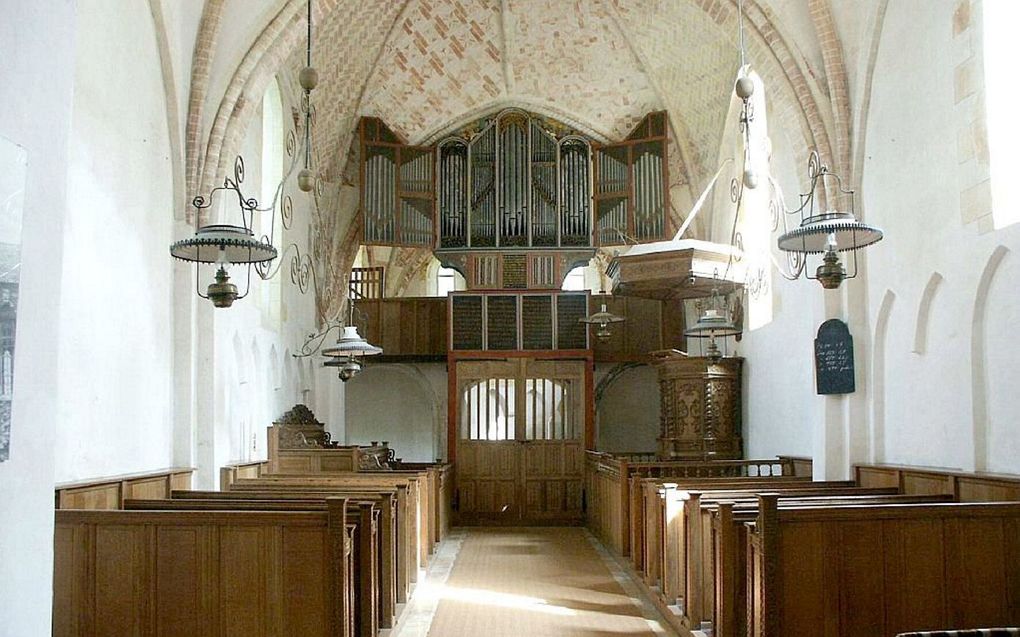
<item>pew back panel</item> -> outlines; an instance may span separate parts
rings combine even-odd
[[[1020,504],[954,504],[779,508],[775,496],[762,496],[758,517],[748,534],[748,571],[747,575],[749,634],[758,637],[892,635],[902,632],[960,626],[1016,625],[1020,620]]]
[[[954,494],[960,502],[987,502],[1020,501],[1020,476],[977,472],[973,473],[945,469],[891,465],[855,465],[855,474],[859,483],[863,486],[896,486],[905,494],[947,493]]]
[[[112,637],[144,634],[232,636],[262,635],[348,635],[339,624],[348,611],[345,605],[350,541],[342,500],[331,504],[329,512],[204,512],[56,511],[53,634],[59,637]]]

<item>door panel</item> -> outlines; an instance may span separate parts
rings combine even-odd
[[[495,523],[499,524],[578,523],[582,520],[582,485],[583,451],[589,379],[584,361],[551,361],[520,358],[506,361],[457,361],[456,379],[457,413],[456,467],[458,486],[458,514],[460,524]]]

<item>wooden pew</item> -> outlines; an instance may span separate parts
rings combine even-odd
[[[662,478],[642,478],[632,479],[631,493],[634,499],[630,507],[631,517],[629,528],[631,536],[631,560],[636,570],[644,574],[644,579],[649,586],[658,586],[661,578],[661,560],[664,550],[664,539],[667,532],[667,520],[674,518],[674,513],[667,514],[663,491],[665,484],[671,484],[673,489],[687,490],[732,488],[756,491],[785,488],[797,488],[813,484],[809,478],[786,476],[756,478],[688,478],[684,479]],[[852,486],[852,482],[839,482],[839,486]],[[828,486],[836,486],[836,483],[824,483]]]
[[[705,544],[710,551],[708,577],[703,576],[702,585],[706,588],[697,597],[703,602],[698,609],[697,622],[710,615],[713,636],[735,637],[746,635],[746,525],[757,517],[757,496],[753,501],[745,500],[702,502],[702,511],[711,511],[710,541]],[[832,507],[877,504],[922,504],[952,501],[952,495],[912,495],[894,494],[890,495],[802,496],[785,493],[779,499],[780,508],[791,508],[807,506],[821,506]]]
[[[354,526],[353,586],[355,603],[352,609],[356,635],[370,637],[376,634],[380,628],[393,628],[396,616],[396,577],[394,559],[395,541],[393,523],[392,495],[386,493],[372,499],[363,494],[342,495],[348,499],[348,519]],[[125,500],[125,510],[194,511],[323,511],[327,509],[327,497],[316,499],[217,499],[213,498],[154,500]]]
[[[413,508],[408,501],[406,484],[393,487],[354,486],[310,487],[303,489],[299,486],[269,488],[259,491],[252,489],[237,491],[174,491],[171,495],[173,500],[224,502],[223,505],[210,505],[233,507],[235,502],[274,502],[320,503],[328,497],[348,497],[353,499],[376,498],[388,499],[390,503],[381,507],[384,511],[388,509],[391,515],[382,515],[381,535],[394,537],[392,541],[385,541],[383,554],[387,564],[391,561],[394,573],[395,603],[400,604],[408,601],[417,566],[412,558],[417,541],[417,531],[411,522]],[[392,548],[392,558],[388,550]]]
[[[781,494],[784,499],[822,497],[832,500],[853,501],[859,498],[865,498],[895,495],[895,489],[864,489],[850,485],[843,481],[796,484],[769,484],[762,486],[731,487],[723,490],[681,489],[666,484],[661,498],[666,504],[666,534],[663,552],[650,558],[660,560],[661,590],[665,600],[680,607],[684,623],[696,627],[710,616],[713,605],[712,584],[713,580],[711,516],[715,504],[722,500],[756,502],[757,493],[768,487]]]
[[[1020,623],[1020,503],[976,504],[885,505],[781,508],[775,494],[762,494],[755,523],[748,528],[747,586],[749,637],[771,637],[887,635],[955,626],[1014,626]]]
[[[189,636],[196,635],[258,634],[352,637],[351,614],[352,531],[345,498],[330,498],[325,511],[279,512],[64,510],[55,511],[53,636],[60,637],[110,637],[141,635]]]
[[[648,456],[629,456],[587,451],[585,466],[585,516],[587,526],[597,538],[619,555],[627,556],[632,554],[630,524],[641,519],[631,514],[632,501],[635,497],[631,490],[632,478],[668,478],[672,479],[766,477],[793,476],[795,471],[794,459],[787,458],[723,461],[675,461],[667,462],[649,461]]]
[[[644,480],[641,487],[646,497],[641,506],[647,505],[646,522],[636,529],[647,528],[648,533],[635,539],[635,547],[642,547],[643,557],[638,563],[650,594],[671,617],[674,612],[680,612],[678,624],[689,630],[696,630],[712,616],[713,591],[711,520],[700,499],[705,488],[710,504],[714,498],[755,498],[757,492],[771,488],[793,497],[823,496],[851,501],[863,497],[889,496],[896,493],[896,488],[861,489],[849,481],[816,482],[778,478],[712,479],[663,484],[660,480]],[[675,604],[676,608],[670,611],[665,608]]]
[[[424,529],[427,525],[422,524],[422,501],[431,497],[423,472],[408,472],[390,471],[375,473],[367,472],[332,474],[318,474],[310,476],[266,476],[256,479],[240,479],[230,486],[231,491],[244,493],[277,491],[288,492],[299,491],[344,492],[356,488],[398,488],[398,514],[405,520],[412,541],[404,544],[405,550],[398,555],[398,561],[406,567],[410,583],[417,582],[419,570],[426,564],[429,551],[429,539]]]

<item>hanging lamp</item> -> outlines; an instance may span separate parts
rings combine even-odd
[[[809,192],[801,194],[802,203],[800,207],[786,214],[801,214],[801,223],[798,227],[780,236],[778,240],[779,249],[804,255],[823,254],[823,261],[813,276],[805,271],[805,278],[818,280],[824,289],[837,289],[844,280],[856,277],[858,270],[856,252],[860,249],[878,242],[883,238],[883,230],[856,220],[854,204],[854,191],[843,187],[842,179],[820,161],[818,153],[813,151],[809,158],[808,172],[810,180]],[[823,187],[828,179],[835,180],[836,194],[843,195],[848,202],[847,211],[828,210],[816,212],[816,191],[819,186]],[[851,252],[853,267],[849,275],[839,258],[839,252]]]
[[[709,338],[709,345],[705,352],[707,358],[712,362],[717,362],[723,357],[716,343],[718,337],[724,337],[739,336],[742,332],[741,327],[734,321],[731,311],[720,294],[718,288],[714,287],[707,303],[704,307],[698,321],[684,332],[685,336],[693,338]]]
[[[258,205],[257,199],[245,197],[240,189],[244,176],[244,163],[240,156],[235,160],[234,176],[225,178],[223,186],[213,189],[208,197],[200,195],[193,198],[192,205],[198,211],[209,208],[219,193],[232,192],[237,196],[241,224],[209,224],[198,228],[192,237],[171,244],[169,249],[171,257],[196,264],[196,293],[202,298],[211,300],[216,308],[229,308],[234,301],[245,297],[250,290],[251,270],[253,265],[271,261],[277,257],[278,251],[266,238],[256,238],[252,230],[254,213]],[[231,283],[227,269],[230,264],[242,264],[246,266],[247,281],[244,293],[239,295],[236,284]],[[203,295],[200,287],[198,270],[200,264],[217,264],[218,268],[213,282]]]
[[[626,318],[609,312],[606,303],[602,301],[600,311],[578,319],[578,323],[583,323],[587,325],[596,327],[595,333],[596,339],[600,342],[604,343],[608,341],[612,335],[610,325],[616,323],[624,322]],[[598,293],[604,297],[606,293],[604,289]]]
[[[335,346],[321,350],[321,354],[328,359],[324,363],[324,367],[335,367],[339,368],[338,376],[342,382],[347,382],[361,371],[363,357],[377,355],[383,352],[382,348],[372,345],[358,333],[357,327],[354,323],[354,305],[353,300],[350,304],[350,324],[343,326],[341,334]]]

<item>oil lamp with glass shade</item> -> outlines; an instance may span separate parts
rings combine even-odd
[[[813,275],[805,272],[805,278],[818,280],[824,289],[837,289],[845,279],[855,278],[858,270],[856,251],[880,241],[883,237],[883,230],[856,220],[854,208],[854,191],[844,188],[840,177],[832,172],[820,162],[817,152],[812,152],[809,161],[808,171],[810,180],[810,192],[801,195],[802,203],[800,207],[786,214],[801,214],[801,223],[798,227],[780,236],[778,240],[778,249],[803,255],[822,254],[824,259]],[[842,198],[847,204],[847,211],[828,210],[816,212],[816,189],[823,186],[828,179],[834,179],[836,187],[831,194]],[[852,257],[852,267],[849,273],[840,261],[839,252],[850,252]]]
[[[712,293],[704,307],[700,316],[695,325],[684,331],[685,336],[693,338],[709,338],[709,344],[704,353],[711,363],[717,362],[723,357],[716,343],[716,337],[723,337],[736,336],[742,333],[742,329],[735,322],[725,301],[719,292],[718,288],[713,288]]]
[[[596,327],[595,334],[597,340],[603,343],[607,342],[612,335],[610,324],[626,321],[625,317],[610,313],[607,309],[607,304],[602,302],[600,311],[590,315],[578,319],[578,322]],[[600,294],[604,295],[606,291],[601,291]]]
[[[350,324],[343,327],[341,335],[335,346],[321,350],[321,354],[327,358],[323,366],[339,368],[338,376],[342,382],[347,382],[361,371],[363,357],[381,354],[383,350],[371,344],[358,333],[357,326],[353,324],[354,308],[352,301],[351,305]]]

